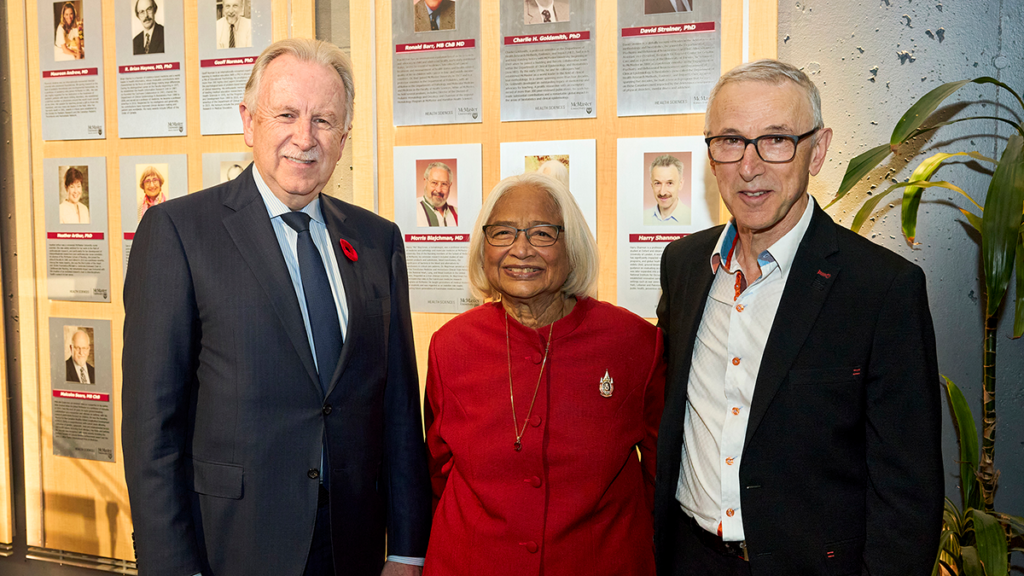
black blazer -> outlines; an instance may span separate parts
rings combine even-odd
[[[740,466],[741,505],[753,576],[815,574],[930,575],[937,549],[943,509],[943,478],[940,443],[940,382],[923,272],[916,265],[835,224],[817,205],[810,225],[799,247],[763,355],[752,402]],[[668,366],[666,404],[659,435],[655,505],[656,552],[659,574],[671,574],[670,549],[675,538],[672,517],[679,471],[688,376],[696,334],[713,278],[709,262],[722,226],[671,243],[662,257],[662,295],[658,308],[659,325],[665,333]]]
[[[148,52],[144,50],[144,39],[145,31],[141,32],[133,38],[133,54],[136,55],[164,53],[164,27],[159,24],[154,24],[154,29],[152,35]]]
[[[72,358],[68,358],[66,361],[66,381],[74,383],[80,382],[80,378],[76,367]],[[86,367],[89,377],[90,383],[95,384],[95,367],[87,363],[86,362]]]
[[[332,536],[340,574],[378,576],[384,561],[385,529],[389,554],[423,557],[430,524],[431,498],[425,458],[403,243],[397,226],[367,211],[321,194],[321,205],[340,269],[349,309],[347,337],[326,398],[322,393],[297,299],[265,205],[255,185],[251,165],[236,180],[150,208],[137,229],[125,282],[123,419],[124,459],[141,575],[300,575],[305,564],[316,515],[322,442],[326,433],[330,465]],[[359,259],[352,262],[339,248],[341,238],[352,244]]]

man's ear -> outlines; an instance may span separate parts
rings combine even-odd
[[[244,102],[239,104],[239,110],[243,126],[243,132],[245,144],[251,148],[254,144],[253,132],[254,114],[255,110],[250,111]]]
[[[809,172],[812,176],[816,176],[822,167],[826,157],[828,148],[833,134],[832,128],[824,128],[815,135],[815,141],[812,153],[811,161],[809,167]]]

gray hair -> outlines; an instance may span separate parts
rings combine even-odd
[[[650,165],[651,176],[653,179],[653,169],[660,167],[675,167],[681,180],[685,175],[684,165],[679,159],[672,155],[668,154],[662,154],[655,158]]]
[[[597,245],[580,208],[566,186],[552,177],[536,172],[532,172],[507,178],[498,183],[487,197],[479,214],[471,236],[468,260],[468,273],[472,294],[481,299],[496,298],[499,294],[488,280],[483,265],[486,244],[482,228],[489,220],[496,204],[507,193],[519,188],[535,188],[547,192],[558,207],[562,217],[564,230],[561,235],[565,242],[570,271],[561,289],[562,293],[569,296],[595,296],[598,271],[598,254]]]
[[[722,87],[730,83],[745,81],[752,81],[775,85],[788,81],[792,81],[804,90],[811,106],[815,128],[824,128],[819,90],[804,72],[787,63],[772,59],[763,59],[737,66],[720,77],[710,94],[706,110],[711,110],[714,101]],[[710,114],[705,114],[705,135],[709,135]]]
[[[443,169],[447,172],[450,184],[453,180],[452,172],[451,168],[444,163],[435,161],[430,163],[426,168],[423,174],[423,179],[428,181],[430,172],[435,168],[439,168]]]
[[[346,99],[344,129],[349,130],[353,118],[354,84],[350,59],[336,46],[324,41],[306,38],[291,38],[278,41],[267,47],[256,60],[244,91],[243,102],[250,112],[255,112],[260,85],[264,71],[273,60],[284,55],[290,55],[303,62],[322,65],[334,69],[338,74],[344,87]]]
[[[552,177],[559,181],[568,188],[569,186],[569,174],[568,170],[562,162],[558,160],[548,160],[538,167],[537,172]]]

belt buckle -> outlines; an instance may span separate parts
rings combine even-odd
[[[728,553],[728,556],[737,557],[745,561],[749,562],[749,556],[745,541],[728,541],[720,540],[723,550]]]

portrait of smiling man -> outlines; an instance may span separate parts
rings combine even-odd
[[[655,207],[645,210],[644,219],[644,225],[648,226],[666,224],[687,225],[691,224],[691,208],[688,203],[682,201],[681,195],[685,187],[686,170],[683,163],[675,156],[668,154],[658,155],[650,164],[650,179],[651,189],[655,202]]]
[[[92,338],[86,329],[79,328],[73,333],[69,347],[70,354],[66,361],[66,382],[89,384],[96,384],[95,368],[88,361],[92,347]]]
[[[395,223],[323,193],[341,156],[351,127],[354,92],[351,65],[338,47],[317,40],[289,39],[270,45],[256,61],[239,107],[246,144],[252,147],[253,162],[234,180],[150,207],[136,232],[125,281],[123,419],[124,457],[140,574],[159,576],[286,574],[313,576],[418,575],[425,555],[431,508],[402,237]]]
[[[223,0],[221,7],[221,16],[216,22],[216,40],[218,49],[239,48],[248,48],[252,46],[252,31],[251,20],[243,15],[246,0]]]
[[[446,163],[439,161],[429,163],[423,174],[423,190],[416,210],[418,227],[453,227],[458,226],[458,216],[456,208],[449,201],[452,189],[455,183],[452,170]]]
[[[821,171],[833,133],[823,122],[818,89],[802,71],[780,61],[763,60],[739,66],[722,76],[710,94],[705,129],[710,164],[722,198],[733,218],[726,224],[672,242],[663,253],[658,323],[666,335],[667,391],[659,437],[655,507],[655,544],[659,576],[711,575],[863,574],[901,576],[930,576],[940,534],[943,505],[939,385],[934,336],[923,273],[918,266],[834,223],[807,192],[809,177]]]
[[[158,6],[155,0],[137,0],[134,6],[134,12],[143,29],[133,39],[133,55],[164,53],[164,26],[156,22]]]

